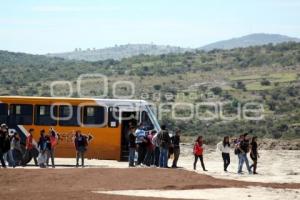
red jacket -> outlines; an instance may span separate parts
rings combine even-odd
[[[26,138],[26,149],[30,150],[33,149],[33,137],[34,136],[30,135]]]
[[[193,152],[195,153],[193,154],[200,156],[198,155],[203,155],[203,149],[204,151],[202,144],[202,142],[198,143],[200,142],[196,142],[194,146]]]

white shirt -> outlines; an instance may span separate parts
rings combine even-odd
[[[221,141],[221,142],[217,144],[217,150],[218,150],[223,153],[230,153],[230,148],[227,144],[224,148],[223,141]]]

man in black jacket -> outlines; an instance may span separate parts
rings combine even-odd
[[[172,144],[173,148],[174,158],[172,166],[172,168],[177,168],[177,163],[179,158],[180,152],[180,135],[181,131],[182,130],[178,129],[175,131],[175,135],[171,137]]]
[[[7,152],[7,134],[8,136],[7,128],[6,124],[2,124],[1,126],[0,135],[0,158],[1,164],[3,168],[6,168],[6,166],[3,156],[5,155],[3,154]]]
[[[161,168],[167,168],[168,166],[168,155],[170,143],[170,138],[169,133],[166,129],[166,126],[164,125],[162,125],[161,128],[162,129],[158,135],[158,136],[160,143],[160,160],[159,164]]]

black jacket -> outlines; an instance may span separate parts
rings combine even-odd
[[[132,133],[130,133],[129,136],[129,148],[135,148],[136,146],[136,136]]]

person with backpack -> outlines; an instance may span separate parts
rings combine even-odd
[[[236,145],[236,152],[235,152],[238,156],[239,163],[238,166],[238,174],[242,174],[242,169],[245,162],[246,164],[247,169],[250,175],[252,172],[250,168],[249,163],[247,156],[247,154],[249,151],[249,140],[246,139],[247,134],[243,134],[242,136],[241,134],[239,141]]]
[[[222,153],[222,157],[224,165],[224,171],[227,172],[227,169],[230,164],[230,141],[229,136],[225,136],[223,140],[222,142],[221,140],[221,142],[217,144],[217,150],[221,152]]]
[[[148,166],[154,165],[154,152],[155,146],[152,142],[152,140],[154,136],[157,133],[155,132],[157,131],[153,130],[149,132],[146,138],[147,140],[147,152],[143,163],[147,166],[150,167]]]
[[[38,142],[38,146],[39,152],[38,158],[37,160],[40,167],[41,168],[46,168],[47,152],[46,154],[47,148],[47,139],[45,135],[45,131],[43,128],[40,132],[40,137]]]
[[[80,130],[77,130],[75,134],[75,140],[74,140],[76,151],[76,167],[80,166],[79,165],[79,159],[81,159],[81,164],[83,168],[84,166],[84,155],[87,150],[88,142],[88,140],[86,136],[82,135]]]
[[[253,174],[259,174],[256,172],[257,166],[257,161],[259,157],[258,150],[257,140],[257,136],[254,136],[252,139],[250,146],[251,146],[250,156],[253,162],[253,163],[250,167],[251,170],[253,167]]]
[[[175,135],[171,137],[171,141],[173,148],[174,159],[173,160],[172,168],[176,168],[178,167],[177,164],[179,158],[180,152],[180,135],[181,131],[182,130],[178,129],[176,130],[175,131]]]
[[[133,167],[135,166],[134,163],[136,148],[136,138],[135,134],[136,128],[133,126],[132,125],[129,129],[128,142],[129,142],[128,147],[129,145],[129,167]]]
[[[203,147],[203,138],[202,136],[198,136],[198,137],[195,142],[193,150],[194,156],[195,157],[193,167],[195,171],[196,169],[196,165],[199,158],[200,160],[203,171],[207,171],[204,164],[203,155],[204,148]]]
[[[28,156],[33,157],[35,165],[38,166],[37,157],[36,153],[35,152],[35,147],[33,143],[33,137],[34,129],[30,129],[29,131],[29,135],[26,138],[26,149],[23,160],[27,160],[26,159]]]
[[[160,143],[160,153],[159,166],[162,168],[168,168],[168,154],[170,143],[170,138],[169,133],[166,129],[166,126],[164,125],[162,125],[161,128],[162,129],[158,135]]]
[[[57,144],[58,140],[58,134],[54,130],[52,127],[49,131],[49,134],[47,138],[47,166],[49,166],[49,159],[51,158],[52,169],[53,168],[55,168],[55,164],[54,160],[55,156],[55,148]]]
[[[141,165],[145,158],[146,153],[147,149],[147,145],[146,134],[145,129],[144,131],[143,126],[141,123],[136,130],[135,134],[136,136],[136,141],[138,156],[137,165]]]

